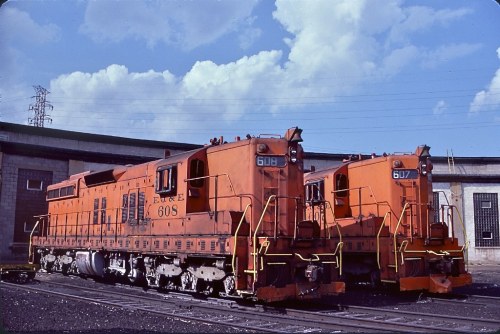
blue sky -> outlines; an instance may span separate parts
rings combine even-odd
[[[440,1],[272,0],[112,1],[86,1],[41,0],[37,1],[7,1],[0,8],[0,121],[27,124],[35,84],[50,90],[48,99],[54,108],[48,112],[53,121],[45,127],[136,138],[206,144],[210,138],[222,136],[228,141],[247,134],[283,134],[288,127],[298,126],[303,129],[304,146],[307,151],[333,153],[411,152],[420,144],[430,145],[432,155],[446,156],[451,150],[455,156],[500,156],[500,6],[493,0]]]

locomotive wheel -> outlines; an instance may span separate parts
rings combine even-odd
[[[40,263],[41,267],[41,271],[44,272],[48,273],[52,272],[52,267],[53,262],[52,264],[51,262],[49,266],[49,262],[45,261],[41,261]]]
[[[181,284],[181,289],[184,290],[194,290],[193,287],[194,283],[193,285],[194,278],[192,274],[190,272],[186,271],[182,273],[180,278]]]
[[[380,271],[378,270],[372,270],[370,274],[370,281],[371,287],[375,288],[379,288],[381,285]]]
[[[207,283],[203,285],[205,285],[204,291],[203,289],[203,294],[205,294],[207,296],[215,296],[215,293],[216,289],[214,287],[214,282],[204,282]]]
[[[161,274],[157,276],[157,281],[158,289],[164,290],[167,289],[168,281],[167,277],[165,275],[161,275]]]
[[[235,281],[234,276],[226,276],[223,281],[224,288],[226,296],[227,295],[232,295],[235,291]]]
[[[71,265],[69,264],[62,264],[61,267],[61,271],[64,276],[68,276],[70,271]]]
[[[71,273],[77,275],[79,275],[80,272],[79,271],[76,261],[73,261],[71,264],[70,269]]]

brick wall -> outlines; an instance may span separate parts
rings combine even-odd
[[[18,176],[19,169],[28,169],[52,172],[53,182],[58,182],[68,178],[68,162],[66,161],[43,159],[45,158],[37,158],[14,155],[3,154],[1,168],[1,178],[0,209],[0,262],[5,262],[13,260],[27,260],[26,253],[22,250],[26,247],[20,244],[18,250],[14,242],[14,237],[17,191],[19,174]]]

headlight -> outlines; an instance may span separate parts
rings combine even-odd
[[[297,156],[297,149],[293,147],[290,147],[289,153],[290,159],[290,160],[292,163],[296,163],[298,159]]]
[[[421,164],[421,169],[420,167],[421,173],[421,174],[425,176],[426,174],[427,176],[427,165],[425,164]]]

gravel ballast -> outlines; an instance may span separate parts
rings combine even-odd
[[[143,333],[240,333],[249,332],[238,328],[195,321],[183,320],[168,316],[159,315],[147,312],[74,300],[41,292],[28,291],[2,286],[0,290],[0,306],[1,316],[0,333],[118,333],[122,334]],[[393,300],[382,294],[369,291],[347,291],[346,295],[340,298],[345,303],[349,303],[355,298],[360,305],[375,306],[416,312],[439,313],[468,317],[483,318],[499,318],[497,309],[485,309],[477,308],[473,311],[468,307],[456,307],[444,306],[425,299],[418,300],[418,293],[411,294],[404,298],[404,294]],[[474,285],[458,289],[456,293],[478,294],[500,296],[500,266],[475,266],[469,268],[473,276]],[[91,280],[83,280],[75,276],[71,283],[78,282],[83,286],[102,285]],[[58,280],[61,275],[54,274],[53,279]]]

